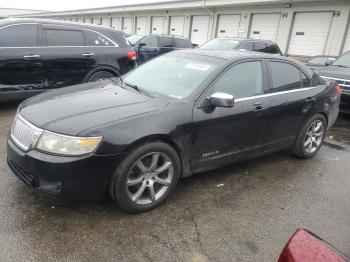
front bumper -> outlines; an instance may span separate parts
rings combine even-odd
[[[9,139],[7,144],[8,164],[13,173],[27,185],[40,192],[58,199],[67,200],[87,200],[100,199],[105,197],[108,185],[111,177],[114,172],[117,165],[125,155],[121,154],[104,156],[98,156],[93,154],[85,156],[75,157],[58,156],[46,154],[35,150],[24,152],[21,150]]]

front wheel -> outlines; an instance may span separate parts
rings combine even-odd
[[[137,213],[147,211],[155,208],[162,204],[175,188],[180,176],[180,161],[177,152],[168,144],[161,142],[151,142],[142,145],[133,150],[122,162],[117,169],[110,183],[110,195],[119,205],[123,210],[133,213]]]
[[[305,158],[305,159],[313,157],[318,151],[322,145],[326,134],[326,130],[327,122],[324,116],[320,114],[316,114],[308,120],[302,129],[298,137],[293,149],[293,153],[297,156],[301,158]]]

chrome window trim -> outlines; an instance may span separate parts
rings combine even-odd
[[[311,90],[317,88],[319,88],[319,86],[314,86],[316,87],[311,87],[296,89],[285,91],[278,92],[265,94],[254,96],[243,98],[235,99],[235,102],[246,101],[253,100],[253,99],[269,97],[284,94],[293,93],[303,91]]]
[[[344,79],[332,77],[321,76],[319,77],[324,78],[337,81],[337,80],[346,82],[350,82],[350,80],[348,79]]]
[[[44,46],[26,47],[0,47],[1,48],[47,48],[66,47],[119,47],[119,45],[108,37],[103,34],[91,29],[87,28],[80,27],[76,26],[65,25],[59,24],[47,24],[45,25],[54,26],[59,26],[71,28],[76,28],[81,30],[85,30],[93,32],[105,38],[109,41],[110,41],[112,45],[110,46],[66,46]],[[0,28],[1,31],[2,29],[14,26],[23,25],[39,25],[39,23],[33,22],[29,22],[25,23],[17,23],[4,26]]]

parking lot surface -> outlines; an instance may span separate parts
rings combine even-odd
[[[131,215],[120,211],[110,199],[98,201],[61,202],[41,197],[22,184],[10,171],[6,163],[6,136],[16,111],[16,104],[0,106],[0,261],[275,261],[290,236],[298,228],[307,228],[334,245],[343,252],[350,255],[350,199],[349,195],[350,181],[350,146],[346,144],[350,142],[350,117],[341,117],[329,134],[331,139],[343,142],[336,145],[329,143],[322,147],[318,155],[312,160],[301,160],[291,156],[289,152],[283,152],[228,167],[182,179],[171,198],[161,207],[150,212],[137,215]]]

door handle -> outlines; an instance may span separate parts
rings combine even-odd
[[[87,57],[91,57],[95,55],[94,53],[83,53],[82,56]]]
[[[256,107],[261,107],[262,103],[263,102],[256,102],[252,104]]]
[[[309,97],[304,101],[309,102],[314,102],[316,99],[313,97]]]
[[[258,113],[262,112],[266,110],[266,108],[259,106],[257,106],[253,111],[257,113]]]
[[[40,58],[40,55],[34,54],[30,54],[22,56],[25,58],[23,59],[29,59],[27,60],[32,59],[36,59]]]

